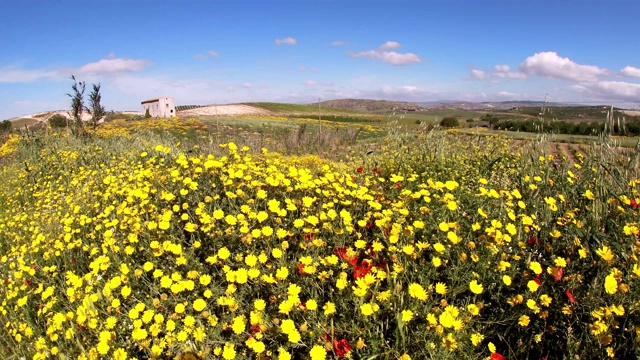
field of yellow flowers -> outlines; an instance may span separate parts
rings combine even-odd
[[[296,359],[554,359],[637,358],[640,354],[640,251],[639,226],[640,180],[611,170],[609,160],[602,152],[581,156],[574,165],[540,152],[537,146],[514,147],[507,139],[435,132],[399,134],[381,139],[375,150],[346,152],[337,160],[325,160],[312,154],[291,156],[264,148],[248,148],[245,137],[229,135],[222,144],[200,122],[173,120],[148,123],[113,124],[93,130],[82,140],[63,133],[12,135],[0,148],[0,357],[18,359]]]

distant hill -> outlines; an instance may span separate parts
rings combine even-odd
[[[418,111],[425,110],[425,107],[415,103],[399,101],[380,100],[358,99],[339,99],[335,100],[331,100],[320,102],[320,108],[326,108],[345,109],[357,111],[376,112],[407,111]],[[317,106],[319,104],[317,103],[311,105]]]

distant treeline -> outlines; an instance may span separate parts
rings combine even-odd
[[[615,134],[630,136],[636,136],[640,135],[640,119],[634,117],[624,123],[621,121],[619,126],[617,120],[612,129],[605,129],[605,122],[597,121],[588,123],[584,122],[574,123],[576,122],[558,121],[522,120],[505,120],[490,122],[493,128],[503,130],[539,133],[573,134],[578,135],[597,135],[602,133],[606,130],[610,131]]]

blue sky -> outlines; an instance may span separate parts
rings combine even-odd
[[[143,99],[160,96],[174,96],[177,104],[205,104],[256,101],[307,102],[343,98],[363,98],[417,101],[457,100],[472,101],[543,100],[547,94],[551,101],[616,104],[636,109],[640,103],[640,5],[639,1],[513,0],[332,1],[328,0],[183,1],[63,0],[58,1],[0,0],[0,120],[43,110],[68,109],[71,74],[88,83],[102,83],[104,104],[108,110],[138,110]]]

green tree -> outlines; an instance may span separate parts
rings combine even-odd
[[[146,109],[145,113],[144,118],[151,118],[151,116],[149,110],[150,109]]]
[[[100,92],[101,84],[93,84],[93,91],[89,94],[90,108],[91,106],[90,113],[93,115],[91,120],[94,127],[97,127],[98,121],[106,115],[105,109],[101,104],[101,96]]]
[[[71,128],[74,135],[84,135],[85,132],[84,125],[81,118],[84,111],[89,111],[84,104],[84,94],[86,86],[85,82],[78,82],[74,76],[75,75],[71,75],[71,79],[75,82],[72,86],[73,93],[69,94],[65,94],[71,98],[71,115],[73,123]]]

